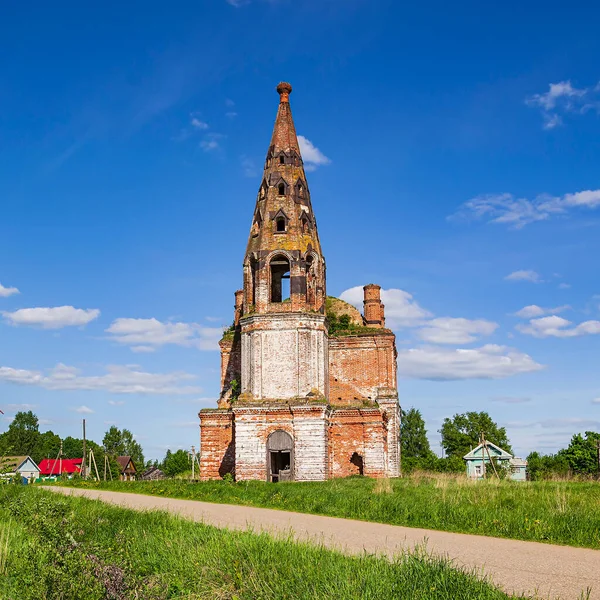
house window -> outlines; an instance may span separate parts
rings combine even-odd
[[[283,182],[278,184],[278,194],[280,195],[284,195],[285,193],[285,185]]]
[[[277,255],[272,259],[270,264],[271,286],[271,303],[280,303],[289,299],[290,295],[290,263],[286,256],[282,255]]]
[[[276,220],[276,231],[279,232],[285,232],[286,230],[286,225],[285,218],[283,217],[278,217]]]
[[[482,469],[481,465],[476,465],[475,468],[475,472],[477,476],[483,475],[482,474]]]
[[[284,155],[280,155],[279,160],[281,165],[285,164],[285,159]]]

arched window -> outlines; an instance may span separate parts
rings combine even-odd
[[[285,218],[283,217],[278,217],[276,220],[276,231],[279,232],[285,232],[286,230],[286,225]]]
[[[289,261],[285,255],[277,255],[270,261],[271,289],[271,303],[280,303],[289,300],[290,296],[290,265]]]
[[[280,195],[284,195],[285,193],[285,185],[282,181],[278,186],[278,194]]]

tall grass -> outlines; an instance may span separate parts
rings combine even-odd
[[[210,481],[193,483],[169,480],[162,481],[95,484],[87,481],[76,485],[213,502],[248,505],[417,527],[594,548],[600,548],[600,484],[596,482],[569,482],[561,481],[517,482],[492,480],[474,481],[452,475],[417,473],[404,479],[376,480],[355,477],[319,482],[289,482],[283,483]]]
[[[424,552],[402,555],[393,561],[368,555],[352,557],[304,543],[273,539],[267,535],[222,530],[155,511],[142,513],[80,498],[58,496],[29,486],[25,488],[0,489],[0,521],[14,518],[16,539],[11,537],[5,576],[0,578],[0,597],[7,600],[66,600],[135,599],[154,600],[172,598],[232,600],[335,599],[378,600],[384,598],[420,600],[505,599],[509,597],[473,574],[454,569],[444,560],[427,556]]]

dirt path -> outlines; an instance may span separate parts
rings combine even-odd
[[[359,553],[364,551],[392,556],[402,549],[410,549],[426,541],[428,550],[452,558],[457,565],[478,569],[490,576],[494,582],[508,592],[533,594],[536,590],[543,598],[578,599],[582,591],[592,588],[591,599],[600,599],[600,551],[594,550],[420,529],[260,508],[149,496],[127,493],[69,488],[49,487],[50,491],[87,497],[138,510],[161,509],[212,525],[234,529],[264,530],[276,534],[293,534],[298,540],[307,540],[350,553]]]

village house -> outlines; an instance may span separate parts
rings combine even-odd
[[[255,204],[243,266],[243,288],[235,292],[234,323],[221,340],[221,394],[217,408],[199,412],[201,436],[200,478],[219,478],[230,472],[237,480],[298,481],[316,480],[360,474],[375,477],[398,477],[400,470],[399,426],[400,418],[396,377],[396,346],[394,333],[385,327],[385,317],[378,284],[364,285],[364,314],[343,301],[326,296],[326,265],[289,101],[291,84],[278,84],[279,106]]]
[[[141,477],[142,480],[161,480],[166,478],[165,474],[159,467],[152,466],[143,473]]]
[[[36,480],[40,475],[40,468],[30,456],[8,456],[6,457],[0,457],[0,477],[12,477],[18,474],[28,481]]]
[[[115,459],[119,467],[119,479],[122,481],[131,481],[135,480],[136,476],[137,470],[133,461],[130,456],[117,456]]]
[[[526,481],[527,477],[526,473],[527,461],[521,458],[515,457],[498,446],[486,440],[484,446],[483,442],[463,457],[466,463],[466,469],[467,477],[474,479],[480,479],[484,477],[486,472],[491,470],[493,473],[492,458],[502,468],[508,469],[508,477],[513,480],[518,481]]]
[[[60,458],[58,459],[44,459],[40,462],[39,467],[41,476],[49,477],[50,476],[61,476],[66,475],[70,478],[75,474],[79,474],[81,471],[81,467],[83,460],[79,458],[72,459]]]

